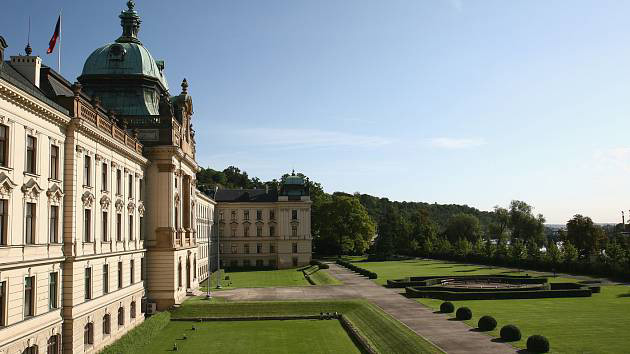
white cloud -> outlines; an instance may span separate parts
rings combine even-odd
[[[345,146],[350,147],[360,147],[365,148],[378,147],[390,144],[390,140],[382,137],[353,134],[341,132],[312,129],[290,129],[268,128],[255,128],[241,130],[237,133],[243,136],[246,140],[253,145],[269,146],[291,148],[314,148],[337,147]]]
[[[430,140],[430,145],[436,148],[451,149],[466,149],[473,148],[485,145],[486,141],[482,138],[456,138],[438,137]]]
[[[618,147],[596,152],[595,157],[597,162],[602,162],[606,165],[612,165],[616,168],[620,168],[626,171],[626,172],[630,172],[630,147]]]

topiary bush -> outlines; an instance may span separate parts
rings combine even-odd
[[[453,303],[446,301],[448,302],[443,302],[440,306],[440,312],[443,313],[453,313],[455,310]]]
[[[480,318],[478,322],[478,328],[483,331],[490,331],[495,329],[497,325],[497,322],[492,316],[486,315]]]
[[[470,320],[472,317],[472,311],[467,307],[461,307],[457,309],[456,314],[456,318],[459,320]]]
[[[522,338],[521,333],[519,328],[514,325],[507,325],[503,327],[502,327],[500,331],[500,338],[506,341],[517,341],[521,339]]]
[[[534,353],[545,353],[549,352],[550,347],[548,339],[546,337],[539,335],[533,335],[528,338],[527,343],[527,351]]]

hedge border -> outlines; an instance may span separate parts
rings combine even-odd
[[[544,277],[519,276],[497,275],[470,275],[468,276],[465,275],[461,276],[432,276],[412,277],[400,278],[402,279],[387,280],[387,287],[392,288],[404,288],[412,286],[428,286],[437,284],[446,279],[463,280],[491,280],[497,282],[502,282],[516,284],[543,284],[548,283],[548,278]]]
[[[336,263],[355,272],[367,277],[370,279],[377,279],[378,277],[377,273],[368,270],[355,265],[352,263],[345,261],[341,259],[337,259]]]
[[[417,290],[413,287],[406,287],[406,296],[412,298],[430,298],[439,299],[445,301],[468,300],[497,300],[520,299],[555,298],[580,297],[588,297],[592,296],[592,292],[590,288],[584,287],[578,289],[560,290],[542,290],[520,291],[483,292],[459,292],[432,290]]]

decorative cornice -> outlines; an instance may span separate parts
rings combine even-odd
[[[47,104],[40,104],[38,99],[27,94],[23,94],[21,90],[11,85],[5,84],[6,81],[2,80],[0,83],[0,97],[46,120],[55,124],[63,126],[70,121],[70,117],[62,113],[47,107]]]

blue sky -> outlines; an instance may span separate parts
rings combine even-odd
[[[139,37],[157,59],[164,59],[172,94],[178,94],[180,80],[187,78],[194,101],[199,163],[219,170],[233,164],[262,179],[272,179],[294,168],[321,182],[327,191],[360,192],[400,200],[466,204],[487,210],[516,198],[529,202],[552,223],[562,223],[578,212],[592,217],[596,222],[618,222],[621,210],[630,210],[630,19],[630,1],[532,0],[528,1],[406,0],[264,0],[156,1],[138,0],[136,7],[143,20]],[[64,13],[62,73],[72,81],[80,74],[84,60],[97,47],[114,40],[120,33],[118,14],[126,1],[30,1],[4,3],[0,33],[9,42],[8,55],[24,51],[29,14],[32,18],[31,45],[47,64],[56,65],[56,56],[46,56],[45,51],[60,7]]]

